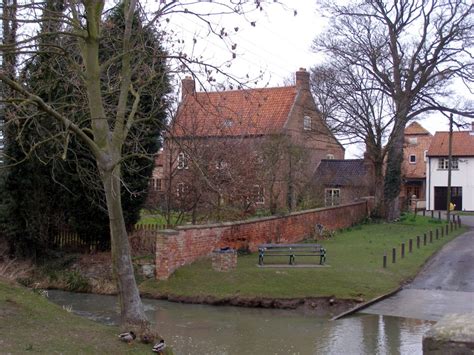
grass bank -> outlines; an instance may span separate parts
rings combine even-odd
[[[168,295],[188,297],[198,297],[209,296],[217,298],[230,298],[234,297],[251,298],[302,298],[331,296],[340,299],[350,299],[367,300],[392,290],[416,275],[419,270],[429,257],[446,243],[466,230],[461,228],[438,240],[434,239],[433,243],[416,249],[416,236],[443,226],[444,222],[426,217],[408,215],[395,223],[377,223],[361,225],[339,232],[332,239],[321,242],[328,252],[327,267],[321,268],[257,268],[257,254],[239,256],[237,270],[225,273],[212,271],[210,260],[205,259],[179,269],[166,281],[149,280],[139,285],[142,291],[151,295]],[[396,247],[399,254],[401,242],[407,243],[405,259],[398,259],[396,264],[392,264],[390,259],[392,247]],[[386,250],[389,259],[387,268],[382,268],[382,256]],[[411,237],[415,240],[413,253],[408,253],[408,241]],[[287,257],[280,263],[288,263]]]
[[[0,281],[0,353],[27,353],[31,352],[47,354],[59,353],[68,354],[88,353],[97,354],[122,354],[126,353],[143,354],[151,354],[151,346],[136,342],[130,346],[117,340],[119,329],[115,327],[106,326],[80,317],[66,311],[50,302],[44,297],[28,289],[16,286],[10,283]]]

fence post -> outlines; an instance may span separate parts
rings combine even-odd
[[[383,257],[383,268],[386,268],[387,266],[387,254],[385,250]]]
[[[439,238],[439,231],[437,227],[436,229],[436,233],[435,231],[436,236],[436,240],[440,239]]]
[[[396,263],[396,248],[392,248],[392,263]]]
[[[432,230],[430,230],[429,235],[429,239],[430,243],[433,243],[433,234]]]
[[[427,235],[428,234],[424,233],[423,238],[423,245],[426,246],[427,242]]]
[[[401,244],[401,258],[404,258],[405,254],[405,244],[403,241]]]
[[[413,240],[411,239],[409,239],[409,253],[412,253],[413,245]]]
[[[416,243],[418,250],[420,247],[420,238],[419,234],[416,238]]]

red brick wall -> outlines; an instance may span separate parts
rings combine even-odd
[[[282,217],[269,217],[246,221],[199,226],[191,226],[179,227],[175,230],[168,230],[158,231],[156,250],[156,279],[166,279],[178,268],[210,254],[216,248],[229,246],[235,249],[247,248],[255,252],[260,244],[271,242],[276,243],[284,243],[297,242],[302,240],[313,232],[315,224],[319,223],[332,230],[348,227],[362,220],[367,216],[372,204],[370,200],[362,201],[335,207],[325,208],[293,213]]]

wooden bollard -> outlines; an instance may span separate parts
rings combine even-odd
[[[425,216],[426,210],[423,210],[423,216]]]
[[[461,219],[459,215],[458,214],[457,218],[458,222],[457,220],[458,223],[458,226],[461,227]]]
[[[409,253],[412,253],[413,245],[413,240],[411,239],[409,239]]]
[[[445,237],[444,236],[444,227],[443,226],[439,229],[441,229],[441,238]]]
[[[432,243],[433,243],[433,233],[430,229],[429,236],[429,242]]]
[[[419,234],[416,238],[416,243],[418,250],[420,247],[420,238]]]
[[[392,248],[392,263],[396,263],[396,248]]]
[[[450,230],[452,233],[453,229],[453,224],[454,223],[450,222]]]
[[[455,216],[453,213],[452,218],[452,222],[455,223],[456,214]]]
[[[439,238],[439,230],[440,229],[436,228],[436,233],[435,231],[436,239],[437,241]]]
[[[401,243],[401,258],[404,258],[405,256],[405,243],[403,243],[405,242]]]
[[[441,211],[438,211],[438,220],[441,220]]]
[[[383,259],[383,268],[386,268],[387,266],[387,256],[386,252],[384,252]]]
[[[423,238],[423,245],[426,246],[427,242],[427,235],[428,234],[424,233]]]
[[[445,233],[447,237],[449,234],[449,224],[446,224],[445,230],[446,228],[446,233]]]
[[[434,218],[434,212],[435,211],[431,210],[431,218]]]

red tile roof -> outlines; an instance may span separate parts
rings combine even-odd
[[[200,92],[186,96],[172,125],[171,133],[176,137],[195,136],[232,136],[268,134],[280,132],[284,126],[295,100],[297,90],[295,86],[283,87],[215,92]]]
[[[474,136],[467,131],[463,131],[461,132],[453,132],[452,151],[452,156],[474,156]],[[433,138],[427,154],[429,156],[448,156],[448,148],[449,132],[437,132]]]
[[[405,135],[430,135],[430,132],[428,131],[417,122],[413,122],[408,126],[404,129]]]

